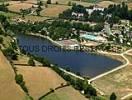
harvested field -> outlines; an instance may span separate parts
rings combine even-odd
[[[94,81],[93,81],[92,85],[96,87],[100,90],[106,94],[104,95],[109,95],[113,92],[115,92],[118,97],[118,99],[124,96],[130,94],[128,93],[132,93],[132,83],[131,85],[132,81],[132,65],[129,65],[124,68],[114,72],[110,74],[100,78]]]
[[[55,91],[55,92],[50,94],[44,98],[42,99],[45,100],[88,100],[83,96],[79,93],[79,92],[75,90],[70,86],[66,87],[65,87]]]
[[[16,3],[18,4],[13,4],[8,6],[8,8],[10,11],[19,12],[20,12],[20,9],[26,9],[31,8],[33,4],[25,3]]]
[[[130,9],[132,9],[132,3],[128,3],[129,10]]]
[[[13,70],[12,67],[8,61],[2,53],[0,50],[0,100],[10,100],[8,99],[13,100],[26,100],[26,96],[22,89],[21,89],[19,85],[17,85],[14,78],[15,78],[15,75]]]
[[[24,80],[26,83],[26,85],[29,91],[29,93],[35,100],[39,100],[37,99],[42,96],[48,92],[49,92],[52,87],[53,89],[61,85],[61,83],[64,83],[65,85],[66,81],[65,81],[55,72],[49,68],[47,67],[38,67],[22,66],[16,66],[16,67],[18,71],[18,73],[22,74],[24,78]]]
[[[114,4],[114,2],[108,1],[101,1],[103,2],[98,2],[100,3],[96,4],[102,7],[107,7],[111,4]]]
[[[85,7],[89,7],[91,5],[95,5],[92,3],[84,2],[76,1],[72,1],[72,2],[77,4],[80,5],[78,4],[85,6]]]
[[[67,9],[71,7],[68,6],[60,5],[50,5],[50,6],[42,11],[41,10],[41,15],[44,16],[52,17],[56,17],[61,13]]]

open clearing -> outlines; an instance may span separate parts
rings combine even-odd
[[[55,91],[56,92],[52,93],[44,98],[43,100],[88,100],[83,96],[79,93],[79,92],[75,90],[70,86],[66,87],[65,87]]]
[[[53,88],[53,89],[61,85],[61,83],[67,84],[66,83],[66,81],[65,81],[55,72],[49,68],[47,67],[38,67],[22,66],[16,66],[16,67],[18,71],[18,73],[22,74],[24,78],[24,80],[29,91],[29,94],[36,100],[40,97],[44,95],[45,94],[50,91],[51,88]]]
[[[17,85],[14,78],[15,78],[15,75],[13,71],[12,67],[8,61],[2,53],[0,50],[0,100],[26,100],[26,96],[23,91],[19,86],[20,85]]]
[[[132,83],[131,85],[132,81],[132,65],[129,65],[124,68],[114,72],[108,75],[102,77],[94,81],[93,81],[92,85],[96,87],[100,90],[106,94],[104,95],[109,95],[113,92],[115,92],[117,96],[118,97],[119,97],[118,99],[124,96],[130,94],[128,93],[132,93]]]

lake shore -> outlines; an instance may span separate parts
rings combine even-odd
[[[121,62],[124,64],[125,62],[125,60],[120,55],[109,55],[109,54],[105,54],[100,52],[88,52],[88,53],[95,54],[95,55],[101,55],[101,56],[105,56],[118,61],[117,60]],[[49,41],[52,43],[56,46],[60,47],[60,48],[65,49],[65,48],[63,48],[63,46],[56,41],[55,41],[48,36],[45,36],[40,34],[29,33],[25,35],[31,35],[31,36],[41,37],[41,38],[47,39]],[[71,50],[71,49],[68,49],[68,50]],[[66,49],[67,50],[67,49]],[[73,49],[72,49],[73,50]],[[87,51],[86,52],[87,52]]]

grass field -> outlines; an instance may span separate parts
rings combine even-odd
[[[3,54],[2,53],[0,50],[0,100],[26,100],[26,96],[23,91],[19,86],[20,85],[17,85],[14,78],[15,78],[15,75],[12,68],[10,64]]]
[[[71,7],[68,6],[60,5],[49,5],[48,8],[47,8],[42,11],[41,12],[42,17],[43,16],[56,17],[61,13],[67,9]]]
[[[8,8],[10,11],[19,12],[20,12],[20,9],[27,9],[32,7],[32,4],[26,3],[17,3],[15,4],[9,5]]]
[[[132,56],[127,54],[125,54],[125,56],[129,61],[132,65]]]
[[[70,86],[62,88],[47,96],[42,100],[88,100],[83,96],[79,93],[79,92],[75,90]]]
[[[92,85],[96,87],[100,90],[106,94],[104,95],[109,95],[113,92],[115,92],[118,97],[118,98],[120,100],[119,98],[120,98],[130,93],[132,93],[132,83],[131,85],[132,81],[132,71],[131,73],[132,69],[132,65],[129,65],[124,68],[114,72],[110,74],[100,78],[101,79],[98,79],[94,81],[93,81]]]
[[[107,7],[111,4],[114,4],[114,2],[110,1],[101,1],[103,2],[98,2],[100,3],[96,4],[102,7]]]
[[[13,61],[14,66],[15,65],[20,64],[28,65],[28,63],[29,57],[25,55],[21,54],[22,55],[18,55],[18,59]],[[42,64],[40,62],[36,61],[35,60],[35,65],[38,66],[42,66]]]
[[[18,73],[22,74],[24,78],[24,80],[26,83],[26,85],[29,91],[29,94],[36,100],[40,97],[44,95],[45,94],[50,91],[50,88],[54,88],[53,89],[61,85],[61,83],[64,83],[65,85],[66,81],[65,81],[57,74],[52,70],[50,68],[44,67],[38,67],[22,66],[16,66],[16,67],[18,71]]]

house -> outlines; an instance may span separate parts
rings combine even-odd
[[[86,10],[90,16],[92,13],[93,12],[98,10],[99,11],[104,11],[104,8],[102,7],[100,7],[96,5],[92,8],[86,8]]]
[[[72,16],[76,16],[78,18],[85,16],[83,15],[85,14],[81,13],[72,12]]]

